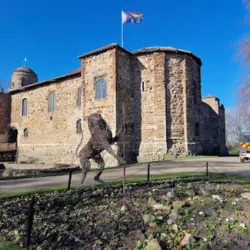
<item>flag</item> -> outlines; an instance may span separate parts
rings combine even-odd
[[[142,14],[133,12],[126,12],[122,11],[122,23],[134,23],[138,24],[141,23],[142,19]]]

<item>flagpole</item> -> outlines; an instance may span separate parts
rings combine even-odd
[[[122,14],[122,10],[121,12],[121,47],[123,47],[123,27]]]

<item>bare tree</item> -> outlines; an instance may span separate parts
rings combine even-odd
[[[239,135],[246,129],[244,123],[245,125],[244,117],[241,116],[241,113],[237,112],[234,112],[228,109],[227,108],[225,113],[226,119],[226,140],[227,146],[233,146],[238,144],[239,142]]]
[[[238,47],[237,56],[240,61],[241,61],[242,65],[247,67],[246,69],[246,73],[241,77],[240,86],[237,92],[238,101],[237,102],[237,111],[240,117],[241,122],[243,125],[245,130],[250,130],[250,73],[249,69],[250,63],[250,35],[248,35],[241,39],[241,40]],[[247,11],[247,15],[245,19],[245,23],[249,24],[250,22],[250,0],[242,0],[245,5]]]

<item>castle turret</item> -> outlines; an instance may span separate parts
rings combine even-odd
[[[12,78],[10,83],[9,90],[17,89],[30,84],[36,83],[38,80],[38,78],[35,72],[29,68],[25,67],[19,67],[21,68],[17,68],[12,74]]]

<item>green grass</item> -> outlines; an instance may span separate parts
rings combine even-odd
[[[228,151],[229,155],[234,156],[239,156],[239,150],[238,146],[230,146],[229,148],[228,146]]]
[[[43,177],[58,176],[69,175],[69,172],[63,172],[59,173],[48,173],[32,174],[19,176],[1,177],[0,179],[0,183],[1,181],[2,180],[10,180],[21,179],[38,178]],[[73,174],[79,173],[82,171],[78,170],[76,171],[74,171]]]
[[[19,176],[3,177],[0,178],[0,182],[2,180],[12,180],[18,179],[37,178],[44,177],[57,176],[69,175],[69,172],[61,172],[59,173],[48,173],[32,174]],[[219,156],[213,156],[207,155],[209,156],[197,155],[199,156],[194,156],[180,157],[175,159],[163,160],[151,162],[152,163],[161,163],[179,160],[201,159],[206,158],[215,158]],[[141,166],[149,163],[147,162],[141,162],[143,163],[138,163],[126,165],[126,168],[131,167],[137,166]],[[106,169],[112,169],[123,168],[123,166],[108,167],[107,165]],[[81,170],[77,170],[73,172],[73,174],[77,174],[81,173]],[[88,171],[95,171],[98,169],[94,168],[92,168]]]
[[[4,192],[0,192],[0,199],[13,197],[24,196],[35,194],[50,192],[58,191],[58,192],[62,191],[66,191],[67,187],[67,185],[62,185],[58,186],[52,187],[37,188],[29,189],[18,191]],[[193,177],[204,177],[205,175],[204,173],[198,172],[183,172],[179,173],[173,173],[165,175],[159,175],[151,176],[150,181],[152,182],[157,181],[161,181],[173,179],[183,179]],[[214,173],[209,173],[209,176],[210,180],[229,180],[242,184],[250,184],[250,180],[248,178],[234,177],[227,178],[224,174]],[[138,178],[134,178],[128,179],[126,180],[126,184],[137,183],[142,183],[146,182],[146,177],[140,177]],[[122,179],[117,181],[111,181],[107,182],[107,184],[112,185],[119,185],[123,183]],[[78,184],[72,184],[71,186],[71,190],[73,190],[81,186]],[[86,185],[86,187],[95,185],[98,186],[104,185],[102,184],[96,183],[98,184],[93,183],[92,184]]]
[[[61,186],[49,187],[37,188],[21,190],[21,191],[2,192],[0,192],[0,199],[3,198],[8,198],[12,197],[25,196],[35,194],[50,192],[59,191],[63,191],[67,189],[67,186],[65,185],[59,185]],[[77,186],[75,185],[71,185],[71,189],[73,189]]]
[[[21,250],[25,248],[22,248],[19,246],[7,241],[0,240],[0,250]]]

